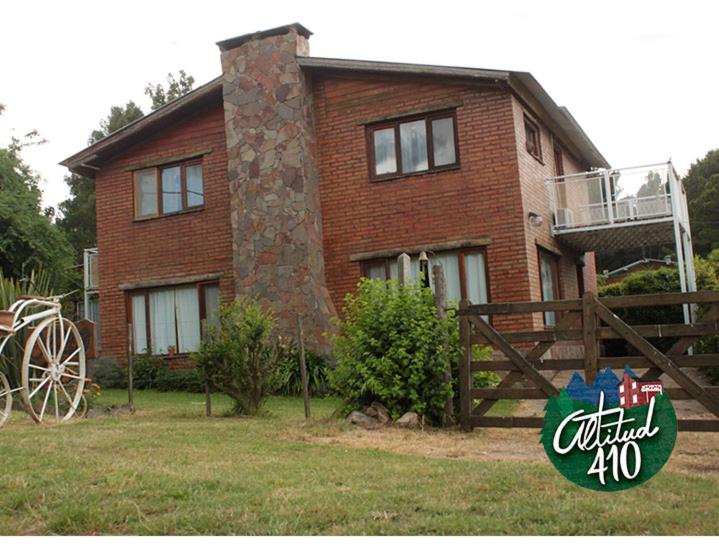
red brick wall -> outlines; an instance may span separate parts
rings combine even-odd
[[[519,171],[524,209],[524,224],[527,236],[526,245],[530,286],[530,296],[533,301],[541,301],[541,285],[537,247],[540,246],[560,256],[559,270],[560,294],[561,298],[573,298],[579,296],[579,287],[577,265],[580,261],[578,253],[562,247],[551,235],[552,215],[550,201],[550,194],[545,183],[545,178],[558,175],[554,157],[554,138],[542,120],[514,96],[512,102],[517,146]],[[540,132],[541,162],[526,150],[525,115],[538,125]],[[596,279],[593,252],[585,255],[584,284],[586,290],[596,290]],[[575,158],[558,142],[563,154],[564,175],[584,171],[588,168]],[[543,224],[539,226],[529,225],[528,216],[529,212],[537,213],[543,218]],[[542,321],[541,314],[536,314],[534,323],[541,327]]]
[[[220,97],[216,104],[140,143],[105,166],[96,178],[97,206],[97,230],[100,266],[101,355],[125,361],[127,353],[127,321],[125,293],[118,288],[120,284],[166,278],[214,273],[223,273],[220,283],[222,297],[229,300],[234,294],[232,275],[232,249],[230,227],[229,195],[223,109]],[[202,150],[212,150],[203,157],[205,207],[200,211],[135,222],[133,202],[133,173],[127,169],[132,166],[195,153]]]
[[[469,238],[487,237],[492,240],[487,249],[491,302],[530,300],[522,202],[519,188],[512,98],[508,90],[405,80],[374,77],[370,79],[337,74],[314,78],[314,94],[327,281],[335,304],[341,308],[345,294],[354,290],[361,273],[360,263],[350,261],[351,254]],[[406,177],[375,183],[369,181],[364,121],[416,110],[428,110],[453,102],[462,103],[456,109],[461,168],[438,173]]]

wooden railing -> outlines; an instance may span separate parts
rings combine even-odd
[[[627,365],[633,370],[646,369],[641,377],[655,379],[665,374],[677,384],[664,390],[672,400],[694,399],[704,406],[711,417],[706,419],[679,420],[679,430],[719,431],[719,387],[700,386],[686,371],[687,367],[719,366],[719,353],[691,354],[690,348],[702,337],[719,335],[719,291],[686,292],[599,298],[589,291],[581,299],[472,305],[462,302],[459,309],[460,337],[463,348],[460,370],[461,425],[466,431],[478,426],[523,427],[542,427],[543,420],[539,417],[510,417],[488,416],[488,412],[500,399],[544,399],[558,393],[557,387],[542,373],[548,371],[583,371],[586,383],[591,384],[599,371],[605,368],[622,369]],[[700,319],[692,324],[628,325],[613,310],[644,307],[679,306],[684,304],[704,305]],[[485,317],[554,312],[561,314],[555,327],[540,330],[500,332]],[[545,359],[546,354],[557,342],[574,342],[584,357],[565,359]],[[625,340],[639,355],[616,357],[602,356],[602,341]],[[494,388],[472,388],[472,372],[491,371],[503,373],[500,383]],[[488,344],[505,359],[472,360],[473,344]],[[647,339],[676,339],[663,353]]]

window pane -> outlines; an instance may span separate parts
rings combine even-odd
[[[454,253],[449,254],[442,254],[432,257],[430,263],[430,267],[439,264],[443,267],[447,290],[447,300],[455,302],[459,302],[461,298],[461,290],[458,254]],[[430,279],[431,285],[434,288],[433,279]]]
[[[199,350],[200,338],[200,316],[197,286],[189,286],[175,289],[175,305],[178,340],[178,351],[181,353],[193,352]]]
[[[195,165],[186,166],[187,208],[192,207],[204,205],[203,177],[202,172],[202,167],[199,163]]]
[[[220,303],[219,285],[209,285],[204,287],[205,301],[205,310],[207,325],[212,326],[216,324],[218,319],[217,314],[217,309]]]
[[[554,288],[554,266],[552,258],[546,254],[540,254],[540,268],[542,292],[542,301],[550,301],[555,299]],[[556,322],[556,314],[553,312],[545,312],[544,319],[546,325],[554,325]]]
[[[157,194],[156,171],[153,169],[148,171],[143,171],[135,173],[135,188],[136,216],[141,217],[157,215]]]
[[[182,210],[181,189],[181,172],[180,167],[171,167],[162,170],[162,191],[163,213],[172,213]]]
[[[147,349],[146,317],[145,300],[144,295],[133,295],[131,299],[132,321],[133,326],[132,330],[133,338],[133,351],[136,353],[145,353]]]
[[[473,253],[464,255],[466,276],[467,296],[468,301],[473,304],[483,304],[488,302],[488,296],[487,283],[485,269],[485,261],[483,253]]]
[[[371,279],[386,280],[386,270],[385,266],[384,261],[378,263],[374,263],[368,266],[367,271],[367,276]]]
[[[454,137],[454,127],[453,118],[445,118],[441,119],[436,119],[432,121],[432,129],[434,166],[450,165],[456,163],[456,157]]]
[[[375,175],[389,174],[397,172],[397,165],[395,143],[395,133],[394,128],[377,130],[373,132],[374,144],[375,168]]]
[[[175,292],[172,288],[168,290],[159,290],[150,292],[149,297],[149,302],[151,333],[152,354],[164,354],[168,352],[168,347],[176,348],[177,342],[175,328]]]
[[[407,173],[428,170],[426,132],[426,124],[425,120],[401,123],[400,126],[401,156],[402,162],[402,172]]]

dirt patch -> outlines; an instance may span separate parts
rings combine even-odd
[[[504,429],[486,428],[476,429],[470,433],[464,433],[457,430],[444,430],[436,429],[416,431],[387,427],[368,429],[329,424],[325,426],[315,425],[293,429],[286,435],[288,439],[320,444],[362,449],[376,449],[397,453],[431,457],[471,459],[483,461],[501,461],[512,462],[549,463],[539,439],[538,431],[534,429]],[[667,470],[708,477],[719,478],[719,433],[678,433],[677,444],[667,466]]]

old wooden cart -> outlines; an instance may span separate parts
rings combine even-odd
[[[13,389],[5,375],[0,371],[0,428],[10,417],[13,401],[13,393],[20,392],[21,398],[28,413],[37,423],[58,422],[71,419],[82,402],[86,373],[85,349],[82,338],[76,326],[61,314],[61,296],[44,297],[22,296],[6,311],[0,311],[0,355],[11,340],[17,340],[19,333],[28,334],[25,342],[16,344],[22,353],[20,369],[21,386]]]

